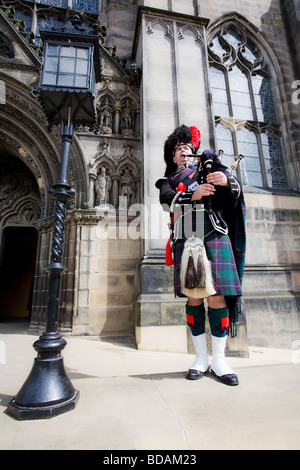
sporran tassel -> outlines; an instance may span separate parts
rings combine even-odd
[[[197,267],[198,283],[196,287],[203,288],[207,287],[206,286],[206,272],[203,260],[202,249],[203,248],[199,248],[198,253]]]
[[[199,280],[197,272],[195,268],[194,260],[192,251],[190,248],[189,254],[186,272],[185,279],[185,288],[190,289],[192,289],[198,286],[199,282]]]

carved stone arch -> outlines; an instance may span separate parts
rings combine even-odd
[[[128,158],[127,158],[121,162],[118,168],[118,175],[120,176],[124,173],[125,169],[131,170],[130,171],[131,173],[134,178],[138,177],[140,172],[139,171],[138,165],[135,164],[134,161]]]
[[[0,145],[7,147],[17,155],[22,157],[35,176],[41,190],[42,210],[41,216],[47,217],[52,212],[53,204],[48,193],[50,188],[58,179],[60,166],[61,144],[60,127],[54,127],[50,133],[47,131],[48,125],[46,117],[38,101],[31,97],[29,88],[12,78],[0,73],[0,79],[4,79],[6,86],[6,103],[0,106]],[[81,207],[88,199],[88,176],[84,156],[76,136],[75,136],[70,155],[70,184],[75,188],[75,207]]]
[[[91,162],[92,163],[91,168],[92,168],[91,172],[96,173],[98,172],[101,165],[104,164],[109,170],[111,175],[115,174],[116,170],[116,164],[114,160],[113,156],[110,150],[110,146],[111,140],[106,137],[102,138],[98,146],[98,150]]]
[[[66,16],[63,10],[60,10],[51,5],[43,5],[41,3],[37,9],[37,15],[39,22],[39,24],[43,26],[44,27],[53,27],[57,28],[61,25],[62,28],[65,24],[66,20]],[[42,19],[46,20],[45,24],[44,25]],[[52,19],[52,23],[50,26],[50,19]]]
[[[211,23],[207,30],[207,43],[209,44],[220,31],[225,31],[232,26],[237,32],[240,31],[244,39],[247,38],[260,49],[262,56],[265,60],[268,66],[272,68],[275,73],[278,80],[282,79],[281,69],[277,58],[271,46],[256,26],[240,14],[236,12],[230,12]]]
[[[95,163],[95,168],[96,174],[98,174],[102,166],[105,166],[111,176],[114,176],[112,175],[116,174],[116,169],[113,160],[108,156],[101,156]]]
[[[177,35],[177,36],[179,40],[183,40],[185,35],[187,32],[191,32],[194,36],[195,38],[195,42],[199,43],[201,45],[205,44],[205,40],[203,36],[203,31],[198,29],[193,25],[189,24],[186,24],[182,25],[178,24]]]
[[[127,196],[127,206],[140,202],[140,170],[141,166],[139,161],[133,156],[132,151],[132,145],[128,142],[124,142],[124,151],[123,155],[119,158],[119,162],[117,170],[119,181],[119,196]]]
[[[0,167],[1,165],[0,185],[1,189],[0,194],[0,233],[4,227],[9,225],[18,226],[34,226],[36,222],[41,216],[41,201],[39,188],[35,176],[24,161],[8,152],[6,154],[2,148],[1,150]]]
[[[35,159],[15,137],[7,134],[0,128],[0,149],[2,154],[6,153],[11,155],[17,159],[22,161],[28,168],[32,173],[35,179],[39,192],[41,208],[40,209],[40,216],[42,217],[47,215],[48,209],[47,210],[48,205],[49,197],[47,193],[47,182],[46,174],[43,170],[37,163]],[[0,159],[1,162],[1,156]]]
[[[273,64],[272,49],[256,27],[239,14],[237,13],[229,13],[223,17],[208,28],[207,33],[208,45],[210,46],[211,42],[217,34],[220,35],[222,42],[222,46],[226,49],[221,60],[225,62],[230,58],[230,66],[239,61],[239,67],[243,69],[247,63],[249,64],[245,67],[250,70],[259,66],[267,72],[268,68],[268,64]],[[236,47],[232,47],[225,39],[228,30],[234,30],[239,37],[238,54],[236,54]],[[256,58],[254,65],[247,61],[246,57],[243,55],[243,51],[246,44],[250,44],[254,51]],[[278,70],[279,72],[280,68],[277,63]],[[238,59],[241,58],[241,63]],[[211,52],[209,49],[209,55]]]
[[[6,90],[6,102],[1,106],[0,113],[0,142],[1,148],[11,153],[23,161],[27,167],[31,170],[36,179],[40,191],[41,201],[41,217],[45,217],[49,215],[50,205],[50,199],[48,191],[55,181],[59,161],[55,143],[51,141],[51,136],[47,133],[46,126],[46,120],[41,111],[40,107],[35,101],[31,99],[28,88],[21,84],[16,80],[5,76]]]
[[[3,220],[0,222],[3,223],[3,229],[7,226],[15,226],[34,227],[36,223],[40,216],[40,211],[41,211],[39,198],[35,197],[32,194],[25,197],[20,198],[14,206],[9,208],[4,215]]]
[[[172,24],[171,22],[167,22],[160,18],[154,18],[156,19],[151,18],[150,21],[147,21],[146,28],[146,34],[153,34],[155,28],[159,27],[164,30],[165,34],[165,36],[171,39],[173,39],[174,35],[172,28]]]
[[[118,95],[118,101],[123,102],[125,101],[123,100],[129,99],[133,102],[135,106],[139,106],[139,96],[135,94],[132,90],[130,86],[127,86],[125,90]]]

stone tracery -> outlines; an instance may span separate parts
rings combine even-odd
[[[127,206],[131,205],[139,201],[139,180],[140,162],[133,156],[132,149],[132,145],[126,141],[123,145],[123,152],[120,156],[116,157],[109,151],[109,141],[105,138],[98,146],[99,151],[96,154],[94,158],[90,160],[90,168],[89,172],[90,186],[90,207],[94,207],[109,204],[118,209],[125,201],[121,198],[122,204],[120,204],[120,197],[127,197]]]

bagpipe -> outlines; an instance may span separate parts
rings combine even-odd
[[[236,170],[240,162],[244,159],[244,155],[240,154],[237,159],[236,159],[234,163],[233,162],[229,168],[229,170],[231,173],[235,170]]]
[[[194,231],[191,236],[185,241],[181,261],[180,279],[181,283],[181,292],[189,297],[202,298],[216,294],[211,269],[211,264],[207,256],[204,242],[204,238],[210,234],[204,235],[201,239]],[[193,158],[191,173],[194,175],[196,171],[199,173],[203,170],[206,176],[213,171],[222,170],[225,174],[229,171],[231,175],[244,157],[241,153],[229,168],[221,164],[221,159],[213,152],[207,151],[200,155],[190,155],[191,160]],[[178,204],[179,199],[178,195],[187,190],[194,191],[199,187],[198,176],[195,181],[195,175],[193,183],[188,185],[187,179],[180,183],[176,189],[177,193],[173,200],[170,210],[171,221],[169,225],[170,229],[170,236],[166,248],[166,265],[170,265],[174,264],[174,250],[177,237],[175,227],[176,223],[174,209],[174,204]],[[226,222],[222,218],[221,213],[212,209],[212,205],[211,196],[206,196],[207,200],[206,209],[196,209],[196,202],[191,209],[192,216],[193,218],[198,210],[202,211],[206,210],[212,225],[213,229],[223,234],[227,234],[228,230]],[[219,150],[219,157],[221,152]],[[195,166],[195,159],[197,163]]]

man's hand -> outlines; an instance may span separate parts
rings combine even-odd
[[[216,171],[207,175],[207,182],[214,185],[226,186],[228,187],[229,185],[227,177],[224,173],[220,171]]]
[[[191,202],[192,201],[200,200],[203,196],[210,196],[214,194],[215,193],[215,189],[213,185],[212,184],[204,183],[206,184],[201,184],[193,194],[191,198]]]

